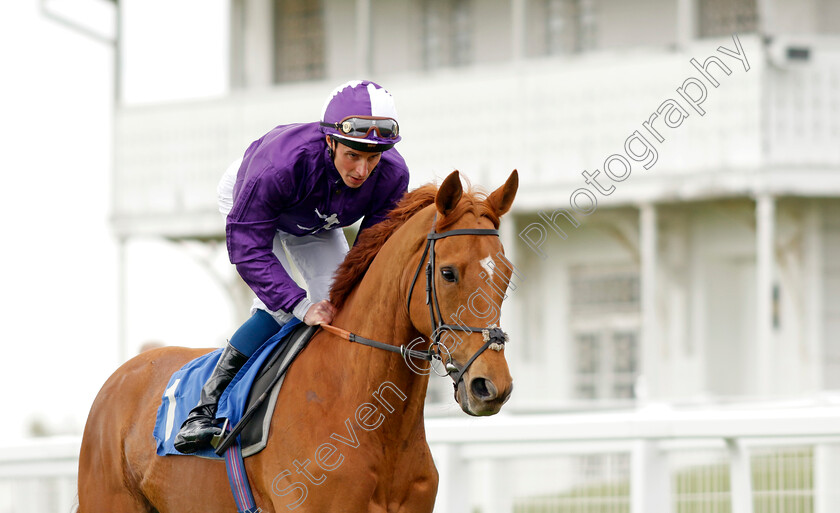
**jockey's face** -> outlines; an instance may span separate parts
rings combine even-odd
[[[381,152],[365,152],[353,149],[345,145],[331,141],[328,135],[327,142],[333,149],[335,155],[334,162],[335,166],[345,184],[351,188],[358,188],[365,182],[381,159]]]

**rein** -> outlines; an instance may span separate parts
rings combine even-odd
[[[498,327],[481,328],[444,323],[439,304],[434,281],[435,253],[435,242],[440,239],[452,236],[469,235],[485,235],[500,236],[497,229],[458,229],[437,233],[434,228],[437,216],[435,213],[431,231],[427,236],[427,241],[419,263],[413,277],[406,304],[408,311],[414,287],[425,260],[428,255],[425,268],[426,282],[426,297],[425,302],[428,306],[433,330],[431,343],[427,351],[419,351],[407,348],[403,345],[398,347],[362,337],[342,329],[326,324],[319,325],[325,330],[349,341],[400,354],[404,357],[418,358],[428,361],[436,360],[443,361],[443,353],[446,353],[447,360],[444,364],[446,372],[453,380],[456,389],[470,365],[487,349],[501,350],[508,340],[508,335]],[[482,333],[485,343],[476,353],[471,356],[463,367],[459,367],[452,358],[447,348],[440,343],[441,333],[446,330],[473,333]]]
[[[346,330],[327,324],[320,324],[321,328],[346,340],[368,346],[393,352],[398,353],[404,357],[408,356],[412,358],[418,358],[430,361],[433,359],[432,354],[426,351],[419,351],[407,348],[403,345],[398,347],[380,342],[374,340],[359,336]]]

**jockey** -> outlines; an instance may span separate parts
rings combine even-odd
[[[337,87],[326,100],[320,122],[284,125],[278,126],[250,145],[241,159],[230,166],[219,184],[220,211],[226,215],[226,240],[230,259],[243,279],[256,294],[249,318],[231,337],[210,377],[202,388],[200,400],[181,427],[173,445],[178,451],[190,454],[208,446],[213,436],[222,433],[215,419],[218,399],[246,360],[284,324],[296,316],[309,326],[331,322],[336,312],[327,298],[333,274],[349,249],[342,228],[364,218],[359,233],[383,220],[407,190],[409,175],[404,159],[393,147],[400,139],[396,112],[392,96],[381,86],[369,81],[351,81]],[[290,276],[290,262],[298,270],[308,289],[309,295]]]

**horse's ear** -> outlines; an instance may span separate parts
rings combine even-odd
[[[444,216],[450,213],[455,207],[461,198],[463,191],[460,179],[459,173],[456,169],[445,179],[439,188],[436,195],[435,202],[438,211]]]
[[[490,208],[500,217],[509,211],[518,189],[518,171],[514,169],[504,185],[489,195],[486,201]]]

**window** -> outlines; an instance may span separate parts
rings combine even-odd
[[[594,48],[595,42],[594,4],[593,0],[528,0],[527,7],[527,32],[526,49],[528,56],[537,56],[567,54],[585,51]]]
[[[589,271],[578,268],[572,270],[571,285],[571,305],[573,312],[578,314],[595,313],[606,313],[612,311],[629,311],[638,310],[640,302],[640,283],[638,273],[631,271]]]
[[[274,82],[282,82],[317,79],[323,78],[325,74],[325,50],[324,9],[322,0],[274,0],[274,44],[275,51],[274,66]]]
[[[575,398],[591,400],[600,399],[633,399],[635,395],[634,386],[639,367],[638,357],[639,353],[637,329],[604,329],[602,330],[582,330],[575,334]]]
[[[626,399],[635,397],[634,386],[639,366],[638,357],[639,353],[638,342],[638,335],[636,331],[614,331],[612,335],[612,360],[611,364],[612,380],[610,393],[616,398]]]
[[[576,362],[576,397],[582,399],[596,399],[599,395],[599,379],[602,373],[602,368],[601,364],[602,356],[600,336],[596,333],[583,333],[578,333],[575,338]]]
[[[758,25],[757,0],[698,0],[698,7],[699,37],[708,37],[726,36],[736,33],[756,32]]]
[[[639,372],[639,329],[640,295],[638,270],[610,270],[579,268],[572,268],[570,283],[571,288],[570,301],[572,323],[574,394],[575,398],[587,400],[608,399],[635,399],[634,385]]]
[[[425,69],[431,69],[449,66],[463,66],[472,62],[472,50],[471,9],[470,0],[423,0],[423,58]]]

